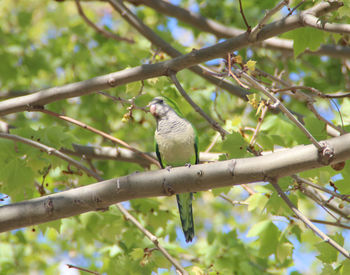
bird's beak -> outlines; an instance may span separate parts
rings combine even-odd
[[[156,105],[151,103],[149,105],[150,113],[154,116],[156,117],[157,116],[156,109]]]

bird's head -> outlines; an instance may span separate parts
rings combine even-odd
[[[148,107],[149,106],[151,114],[157,119],[159,119],[164,117],[167,115],[169,111],[172,111],[172,109],[167,103],[167,99],[163,97],[156,97],[149,103]]]

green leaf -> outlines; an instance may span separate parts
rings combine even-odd
[[[6,163],[0,167],[0,182],[1,192],[9,195],[12,199],[14,201],[22,200],[27,197],[31,197],[34,190],[34,172],[28,167],[23,159],[13,158]]]
[[[279,262],[283,263],[287,258],[292,256],[293,249],[293,245],[291,243],[287,242],[282,242],[284,243],[280,243],[277,247],[276,254],[276,256],[279,261]]]
[[[142,82],[140,81],[135,81],[137,82],[132,82],[126,85],[126,90],[125,92],[130,95],[133,96],[135,96],[139,94],[142,86]]]
[[[320,275],[335,275],[340,274],[334,270],[332,266],[333,265],[327,264],[326,263],[323,267],[321,272]]]
[[[229,154],[229,158],[240,158],[245,157],[250,155],[247,151],[248,144],[241,135],[237,132],[233,132],[232,134],[228,135],[222,143],[221,146],[222,150]]]
[[[277,227],[269,220],[265,220],[256,224],[251,228],[247,234],[247,237],[250,237],[259,236],[260,246],[260,255],[269,255],[276,252],[277,247],[280,234],[280,233]]]
[[[256,193],[246,198],[248,199],[244,201],[247,203],[248,203],[248,211],[252,211],[256,209],[258,209],[261,211],[264,209],[266,204],[268,200],[268,197],[265,195],[260,193]]]
[[[231,187],[223,187],[221,188],[216,188],[212,189],[212,192],[215,197],[221,194],[221,193],[228,194],[228,193],[231,189]]]
[[[315,117],[306,117],[304,120],[306,129],[311,133],[314,138],[319,141],[327,138],[326,125],[326,124]]]
[[[144,250],[141,248],[134,248],[130,253],[131,258],[134,260],[141,260],[143,258],[144,254]]]
[[[347,259],[343,261],[342,264],[340,271],[340,273],[341,275],[345,275],[350,274],[350,261]]]
[[[299,28],[295,30],[293,30],[290,34],[294,41],[293,48],[294,46],[294,56],[296,57],[307,49],[309,49],[312,51],[316,51],[324,41],[326,37],[325,32],[317,29],[308,27],[303,27],[305,28]]]
[[[323,262],[325,263],[329,263],[329,264],[334,262],[337,260],[338,252],[335,248],[332,247],[329,243],[325,242],[322,242],[315,245],[320,254],[316,257],[319,259]],[[344,240],[341,234],[339,233],[337,233],[333,236],[329,236],[333,239],[340,245],[343,246]]]

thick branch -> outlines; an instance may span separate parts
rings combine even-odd
[[[337,33],[342,34],[350,34],[350,24],[340,24],[324,22],[320,19],[312,15],[310,15],[306,14],[303,18],[304,24],[310,27],[315,28],[329,32]]]
[[[122,1],[116,0],[107,0],[117,12],[131,25],[142,35],[150,41],[154,45],[159,48],[170,56],[174,58],[182,55],[182,53],[177,50],[159,36],[151,29],[147,26],[135,15],[124,5]],[[232,84],[229,82],[211,75],[209,70],[203,66],[198,65],[190,68],[189,69],[200,76],[212,83],[226,90],[232,94],[240,97],[245,100],[247,100],[246,96],[248,92],[241,88]]]
[[[154,0],[150,1],[140,0],[127,0],[136,5],[142,4],[151,8],[165,15],[177,18],[178,20],[188,24],[202,31],[211,33],[219,38],[225,38],[236,37],[246,32],[240,29],[223,25],[213,20],[209,19],[173,4],[167,1],[161,0]],[[350,58],[350,47],[345,47],[337,45],[323,45],[316,51],[312,51],[306,50],[305,53],[317,55],[326,55],[339,58]],[[260,43],[253,44],[252,46],[261,46],[273,50],[278,50],[293,55],[293,42],[292,40],[277,38],[274,37],[266,40]]]
[[[189,53],[170,60],[154,64],[143,65],[133,68],[100,76],[87,80],[62,86],[42,90],[32,94],[7,100],[0,102],[0,115],[29,110],[34,106],[42,106],[49,103],[60,100],[83,95],[136,81],[167,75],[172,71],[177,72],[203,62],[224,56],[228,53],[245,47],[255,42],[260,42],[272,37],[303,26],[300,17],[295,15],[269,24],[262,28],[257,36],[256,41],[249,41],[249,34],[243,34],[212,46],[198,50],[194,50]],[[341,6],[339,2],[328,2],[317,5],[308,12],[319,14],[337,9]]]
[[[178,193],[183,193],[208,190],[214,188],[268,180],[272,178],[278,178],[319,167],[324,166],[320,158],[318,150],[312,145],[298,146],[292,149],[274,153],[259,157],[231,160],[213,163],[194,165],[190,167],[183,167],[138,173],[85,186],[47,196],[0,207],[0,232],[72,216],[107,207],[112,204],[137,198],[163,196]],[[330,160],[330,164],[350,159],[350,134],[346,134],[326,141],[335,151],[334,158]]]

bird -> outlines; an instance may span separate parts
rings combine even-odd
[[[155,97],[149,104],[150,113],[153,115],[156,120],[157,124],[154,137],[155,139],[155,149],[158,160],[162,169],[166,168],[182,166],[188,166],[199,163],[198,146],[198,137],[195,129],[189,121],[185,119],[175,102],[169,98],[165,97]],[[186,242],[191,242],[194,237],[194,223],[192,205],[193,193],[186,193],[182,194],[177,194],[176,196],[181,223]]]

